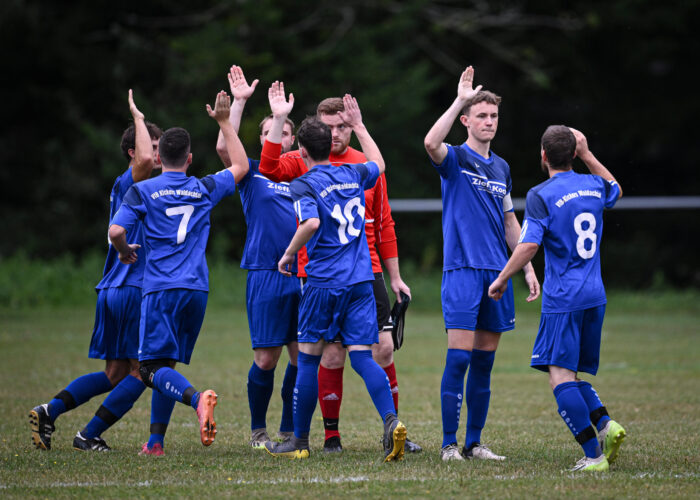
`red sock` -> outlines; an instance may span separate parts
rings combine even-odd
[[[338,426],[340,407],[342,399],[343,387],[343,375],[344,367],[333,369],[328,369],[321,364],[318,375],[319,401],[323,417],[325,433],[325,439],[335,436],[340,437]]]
[[[393,361],[391,364],[383,368],[389,380],[393,400],[396,412],[398,412],[398,408],[399,392],[397,379],[396,374],[395,365]]]

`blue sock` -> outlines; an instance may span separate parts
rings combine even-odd
[[[315,410],[318,393],[318,368],[321,360],[321,356],[314,356],[299,352],[298,357],[298,370],[294,392],[293,402],[294,420],[294,435],[298,438],[308,438],[312,417]]]
[[[447,352],[445,366],[441,384],[441,403],[443,434],[443,447],[448,445],[457,443],[456,434],[458,429],[464,389],[464,379],[470,362],[471,352],[460,349],[448,349]]]
[[[141,395],[146,387],[141,380],[129,374],[112,390],[94,416],[81,433],[86,438],[94,438],[100,435],[120,419],[125,414],[130,410],[135,402]]]
[[[249,405],[251,417],[251,429],[255,429],[266,428],[266,415],[274,386],[274,375],[275,369],[267,370],[262,370],[254,361],[248,373],[247,389]]]
[[[53,422],[63,413],[71,410],[84,403],[94,396],[102,394],[112,389],[112,384],[104,371],[84,375],[74,380],[63,390],[56,395],[49,404],[49,415]]]
[[[583,381],[579,381],[578,384],[579,390],[589,410],[589,414],[601,408],[605,409],[597,393],[590,383]],[[607,410],[605,410],[605,415],[600,416],[598,420],[595,424],[598,431],[601,431],[609,420],[611,420],[607,414]]]
[[[164,438],[176,401],[164,395],[157,390],[152,390],[151,412],[150,435],[147,447],[151,448],[157,443],[164,447]]]
[[[575,381],[558,384],[553,391],[558,405],[558,412],[583,449],[586,456],[592,458],[598,457],[601,453],[594,429],[590,421],[588,408],[579,390],[578,385]]]
[[[283,402],[281,422],[279,430],[282,432],[288,432],[293,431],[294,427],[293,418],[293,404],[294,388],[297,376],[297,367],[289,362],[286,369],[281,390],[282,404]]]
[[[371,350],[355,350],[349,352],[352,367],[363,379],[374,405],[383,421],[386,421],[387,416],[392,415],[396,416],[396,412],[393,401],[390,384],[387,376],[383,369],[373,360]]]
[[[168,367],[164,367],[157,370],[153,379],[153,386],[164,395],[179,402],[192,406],[196,410],[199,397],[199,392],[196,391],[185,377],[175,370]]]
[[[473,349],[471,355],[471,362],[467,378],[466,391],[467,417],[467,426],[465,442],[465,447],[469,448],[473,444],[480,443],[481,437],[481,432],[485,424],[488,412],[491,392],[490,385],[491,373],[495,357],[495,351],[486,351]]]

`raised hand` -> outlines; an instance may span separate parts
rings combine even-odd
[[[587,140],[584,134],[578,130],[570,127],[571,132],[573,133],[576,140],[576,146],[575,155],[580,158],[584,156],[589,152],[589,148],[587,142]]]
[[[133,93],[132,89],[129,89],[128,96],[128,100],[130,111],[134,120],[139,119],[144,119],[144,114],[137,108],[133,98]]]
[[[231,102],[230,98],[226,92],[222,90],[217,95],[214,109],[212,109],[210,105],[206,103],[207,114],[208,112],[209,116],[218,122],[227,121],[229,117],[230,113],[230,106]]]
[[[360,109],[356,99],[349,94],[345,94],[343,98],[344,111],[338,112],[338,116],[348,125],[352,128],[355,128],[363,123]]]
[[[482,84],[473,89],[474,70],[472,66],[468,66],[462,74],[459,82],[457,92],[458,98],[464,101],[468,100],[474,96],[482,89]]]
[[[284,82],[274,81],[268,91],[268,97],[272,114],[276,117],[286,117],[292,110],[294,103],[294,97],[292,93],[289,94],[289,99],[287,100],[285,96],[284,86]]]
[[[251,97],[259,81],[257,78],[249,86],[248,84],[241,67],[240,66],[232,65],[228,77],[231,93],[235,100],[246,100]]]

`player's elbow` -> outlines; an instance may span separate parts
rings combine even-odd
[[[318,218],[309,218],[302,222],[302,226],[303,224],[310,232],[314,232],[318,230],[320,226],[320,219]]]
[[[424,140],[424,146],[429,155],[433,155],[434,153],[438,151],[443,141],[437,141],[432,138],[429,133]]]
[[[116,224],[112,224],[109,228],[108,234],[110,241],[114,242],[116,240],[123,236],[126,232],[124,227],[121,226]]]
[[[249,164],[250,163],[246,162],[241,164],[242,163],[233,164],[230,168],[234,176],[235,182],[238,183],[248,174],[249,170]]]

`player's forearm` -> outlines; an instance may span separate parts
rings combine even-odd
[[[234,131],[238,134],[240,127],[241,120],[246,101],[245,99],[239,99],[234,100],[232,104],[229,117],[229,121],[233,127]],[[216,147],[217,153],[225,167],[230,167],[232,163],[227,150],[226,143],[223,133],[220,130],[218,135]]]
[[[299,251],[311,238],[318,229],[320,225],[320,219],[316,218],[311,218],[305,220],[299,225],[295,234],[285,252],[285,255],[290,256],[295,256]]]
[[[399,260],[398,257],[393,257],[391,258],[383,259],[383,263],[387,273],[391,281],[393,282],[401,279],[399,264]]]
[[[451,129],[455,121],[461,112],[464,102],[457,97],[450,106],[433,125],[427,134],[424,140],[424,145],[431,159],[436,163],[441,163],[447,153],[447,149],[444,143],[444,141]]]
[[[108,234],[111,242],[114,247],[118,252],[122,254],[126,254],[130,252],[130,251],[126,237],[126,229],[118,224],[112,224],[109,228]]]
[[[135,182],[139,182],[150,177],[154,165],[153,154],[153,150],[149,133],[145,121],[143,117],[134,118],[135,132],[135,153],[134,162],[132,170],[132,176]]]
[[[228,120],[219,122],[221,132],[225,141],[228,155],[231,161],[231,165],[228,169],[233,175],[236,183],[239,183],[247,174],[249,169],[249,165],[246,153],[240,140],[231,123]]]
[[[622,189],[620,185],[612,174],[595,156],[590,150],[586,154],[578,156],[584,163],[592,174],[597,175],[608,181],[612,181],[617,183],[620,190],[620,197],[622,197]]]
[[[266,136],[266,140],[272,143],[277,144],[281,144],[282,140],[284,125],[286,121],[287,115],[282,115],[278,116],[273,116],[270,130]]]
[[[375,162],[379,166],[380,176],[385,170],[385,164],[382,156],[380,150],[364,125],[365,124],[361,124],[352,128],[360,144],[362,150],[367,160]]]
[[[539,245],[532,243],[519,243],[516,247],[503,270],[499,274],[499,278],[506,280],[510,279],[514,275],[521,270],[525,270],[527,265],[534,272],[530,263],[531,260],[537,252]]]

